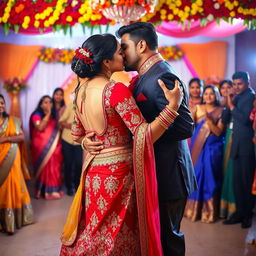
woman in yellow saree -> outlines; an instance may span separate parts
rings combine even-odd
[[[10,234],[14,233],[16,228],[20,228],[21,226],[33,223],[33,212],[30,197],[26,185],[25,180],[30,178],[23,156],[22,142],[24,141],[24,135],[21,127],[21,123],[18,118],[7,115],[5,111],[5,102],[4,97],[0,94],[0,172],[0,229]]]
[[[123,70],[123,56],[121,46],[112,34],[90,36],[77,51],[72,63],[72,69],[81,79],[76,89],[75,108],[75,122],[72,128],[72,134],[75,140],[83,145],[86,133],[93,131],[96,133],[95,140],[104,142],[105,148],[97,155],[86,154],[83,165],[81,180],[65,224],[61,239],[63,244],[60,252],[61,256],[71,255],[101,256],[119,255],[134,256],[163,256],[160,238],[160,229],[157,188],[154,161],[153,144],[174,121],[177,116],[177,110],[181,102],[182,92],[176,80],[174,90],[169,90],[160,82],[169,104],[160,114],[158,118],[149,124],[146,123],[134,100],[130,91],[124,84],[109,80],[112,73]],[[131,135],[135,136],[133,142]]]

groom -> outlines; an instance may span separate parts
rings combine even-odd
[[[180,231],[180,224],[182,219],[187,198],[197,187],[192,163],[186,139],[192,136],[194,125],[188,107],[188,99],[186,91],[183,85],[184,98],[178,111],[179,115],[175,121],[158,141],[154,143],[154,147],[158,185],[161,231],[161,240],[164,253],[165,256],[181,256],[185,255],[185,246],[184,235]],[[133,80],[130,86],[137,104],[141,111],[147,122],[151,122],[155,119],[168,103],[161,88],[158,84],[157,80],[161,78],[169,89],[173,89],[175,79],[177,79],[182,83],[176,75],[169,64],[165,62],[157,51],[158,47],[158,39],[153,24],[142,22],[135,23],[121,27],[117,32],[117,36],[121,38],[121,44],[124,54],[126,71],[137,71],[140,75]],[[99,145],[95,142],[91,142],[91,146]],[[91,152],[88,142],[86,144],[87,149]]]

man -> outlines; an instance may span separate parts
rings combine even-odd
[[[63,129],[61,137],[62,141],[62,150],[64,158],[64,175],[65,185],[67,189],[67,195],[72,196],[77,189],[79,185],[82,168],[82,150],[81,145],[73,141],[71,134],[71,127],[74,117],[73,104],[69,104],[65,109],[59,120],[59,126]]]
[[[254,134],[252,126],[252,123],[249,118],[253,105],[255,91],[249,86],[250,82],[249,74],[246,72],[237,72],[232,75],[233,83],[233,87],[237,96],[233,101],[229,95],[228,100],[228,107],[223,112],[222,119],[224,123],[228,123],[231,117],[233,120],[233,132],[231,150],[231,156],[233,160],[233,170],[234,188],[236,204],[236,212],[227,220],[222,223],[226,225],[240,223],[242,228],[249,228],[252,223],[252,212],[254,204],[254,198],[251,192],[255,165],[255,159],[253,141],[252,141]]]
[[[154,143],[155,156],[158,185],[162,245],[165,256],[178,256],[185,255],[185,246],[184,235],[180,231],[180,224],[182,219],[187,198],[197,187],[193,167],[186,139],[192,136],[194,126],[188,106],[188,99],[186,90],[182,84],[184,92],[184,98],[178,111],[179,116],[160,139]],[[163,60],[161,56],[157,53],[158,45],[158,39],[153,25],[149,23],[137,22],[120,28],[117,32],[117,36],[121,38],[121,44],[125,58],[125,66],[127,71],[136,70],[139,74],[137,81],[134,79],[130,86],[137,104],[141,111],[147,122],[152,122],[159,114],[168,103],[161,88],[158,84],[158,79],[163,80],[169,89],[173,89],[175,79],[177,79],[182,83],[176,75],[168,63]],[[90,152],[95,149],[98,144],[94,142],[90,144],[91,148],[90,150],[88,142],[86,146]]]

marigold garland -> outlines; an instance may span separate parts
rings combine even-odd
[[[44,47],[37,54],[40,60],[47,63],[57,63],[70,64],[75,53],[76,52],[72,49],[68,49],[48,48]],[[174,61],[179,59],[183,56],[183,52],[181,50],[178,46],[162,46],[158,48],[158,49],[160,53],[166,61]]]
[[[90,5],[90,0],[38,0],[34,1],[14,0],[1,1],[0,8],[0,24],[4,26],[7,35],[10,28],[18,32],[20,28],[27,29],[37,29],[42,32],[50,27],[54,30],[64,29],[64,32],[79,22],[82,26],[90,26],[112,24],[116,22],[108,19],[103,16],[100,11],[93,11]],[[155,23],[163,21],[168,21],[189,22],[195,20],[200,20],[202,25],[206,25],[208,21],[223,19],[232,23],[233,18],[240,18],[244,20],[244,24],[256,30],[256,0],[250,0],[239,1],[235,0],[159,0],[158,4],[152,14],[145,15],[141,20]],[[134,5],[145,0],[103,0],[99,3],[110,4]]]
[[[48,63],[60,63],[67,64],[71,63],[73,56],[74,58],[75,51],[72,49],[64,49],[52,48],[48,48],[44,47],[38,52],[38,56],[41,61]]]
[[[27,82],[23,79],[15,77],[14,78],[10,78],[4,81],[4,83],[3,87],[9,92],[19,91],[25,89],[27,86]]]

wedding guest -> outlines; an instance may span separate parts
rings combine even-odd
[[[36,198],[44,197],[46,199],[57,199],[61,198],[63,194],[62,189],[61,166],[62,166],[63,158],[61,149],[60,134],[57,121],[56,116],[53,111],[52,104],[52,99],[47,95],[41,98],[35,111],[31,114],[30,121],[30,129],[32,153],[32,160],[34,168],[36,175]]]
[[[222,181],[222,170],[223,148],[224,139],[222,135],[223,135],[224,126],[221,121],[221,116],[223,108],[220,105],[220,97],[218,88],[212,85],[209,85],[204,88],[202,99],[202,104],[196,106],[196,110],[194,113],[194,120],[196,124],[195,131],[191,139],[191,144],[190,146],[192,159],[198,184],[198,189],[189,196],[185,211],[185,216],[194,222],[199,219],[203,222],[208,223],[212,223],[217,219],[219,207],[218,206],[220,198],[220,193]]]
[[[196,105],[201,104],[201,101],[204,84],[202,80],[198,78],[192,78],[189,82],[189,108],[192,114],[195,112],[196,106]]]
[[[235,200],[233,180],[233,165],[232,160],[230,156],[231,146],[232,141],[233,123],[232,118],[229,123],[224,124],[226,128],[225,137],[224,154],[223,163],[223,169],[224,179],[222,187],[221,199],[220,212],[220,218],[228,218],[234,213],[236,209]],[[227,101],[228,95],[234,95],[233,88],[233,84],[231,80],[224,80],[220,82],[221,104],[223,107],[227,107]]]
[[[253,142],[254,144],[254,148],[255,158],[256,156],[256,96],[253,103],[253,108],[250,115],[250,120],[252,121],[252,125],[254,132]],[[256,195],[256,170],[255,168],[254,180],[252,188],[252,194],[255,195]]]
[[[23,158],[23,152],[22,144],[24,141],[24,134],[21,125],[21,121],[19,118],[11,116],[6,113],[6,105],[4,97],[0,93],[0,230],[8,233],[9,234],[13,234],[17,228],[33,223],[34,219],[33,215],[33,211],[30,198],[25,181],[26,180],[31,179],[25,162]]]
[[[227,225],[241,223],[241,228],[249,228],[252,223],[252,212],[254,205],[254,198],[251,192],[255,167],[255,160],[253,140],[254,133],[251,122],[249,118],[253,105],[255,94],[254,90],[250,86],[250,78],[248,72],[242,72],[235,72],[232,77],[234,90],[236,96],[234,102],[229,94],[227,103],[228,107],[223,113],[222,119],[227,123],[232,119],[233,121],[233,132],[231,150],[231,155],[233,162],[233,168],[234,172],[233,176],[236,206],[236,211],[230,218],[222,223]]]
[[[71,129],[72,123],[74,119],[74,113],[73,104],[69,104],[65,109],[63,113],[59,119],[59,125],[62,130],[61,140],[62,144],[62,149],[64,160],[64,175],[65,185],[67,189],[67,194],[72,196],[77,189],[79,185],[82,167],[82,149],[79,143],[74,142],[71,133]]]
[[[64,94],[64,90],[63,89],[58,87],[58,88],[55,89],[52,96],[53,104],[53,110],[52,110],[55,116],[58,121],[59,118],[62,114],[65,108]]]

